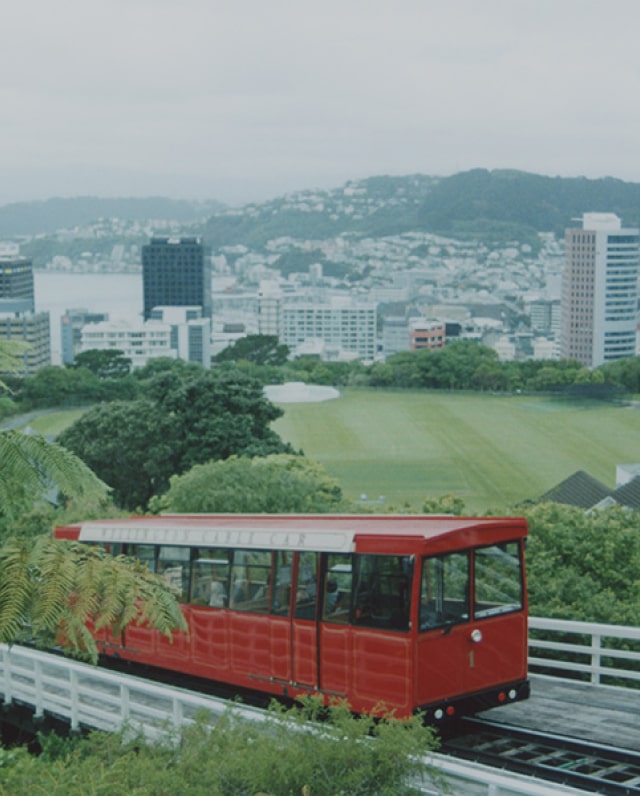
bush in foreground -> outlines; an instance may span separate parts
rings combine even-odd
[[[425,774],[419,759],[436,745],[433,731],[422,724],[418,716],[408,721],[353,716],[344,705],[328,709],[330,723],[316,721],[325,711],[315,699],[307,700],[303,709],[270,708],[264,723],[248,723],[229,710],[213,726],[202,720],[161,742],[149,743],[140,738],[125,740],[124,736],[96,732],[83,739],[43,739],[43,753],[37,758],[23,749],[5,751],[0,758],[0,793],[26,793],[53,796],[104,796],[128,792],[137,796],[201,796],[287,796],[335,796],[342,794],[397,796],[420,793],[413,785]]]

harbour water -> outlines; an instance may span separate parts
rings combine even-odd
[[[34,271],[35,298],[36,312],[48,311],[50,316],[52,364],[61,364],[60,319],[67,309],[85,309],[92,312],[109,313],[110,320],[135,319],[141,317],[143,305],[142,275],[125,273],[63,273],[44,271]]]

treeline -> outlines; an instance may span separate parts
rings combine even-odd
[[[610,398],[622,393],[640,393],[640,357],[634,357],[616,361],[591,370],[575,360],[548,360],[500,361],[494,349],[466,340],[452,342],[443,349],[400,352],[381,362],[365,365],[360,362],[322,362],[319,357],[303,356],[288,362],[286,347],[277,343],[277,337],[253,335],[239,341],[218,355],[217,364],[231,363],[250,372],[266,384],[296,381],[339,387],[349,386],[406,389],[436,389],[505,392],[540,392],[566,394],[581,397]]]
[[[219,354],[211,370],[216,373],[238,373],[256,380],[262,385],[298,381],[325,386],[483,391],[512,393],[523,392],[553,393],[579,397],[610,398],[624,394],[640,393],[640,357],[620,359],[591,370],[575,360],[548,360],[500,361],[494,350],[473,341],[453,342],[442,349],[401,352],[369,365],[359,362],[323,362],[319,357],[306,355],[289,361],[287,347],[269,335],[251,335],[242,339]],[[202,370],[199,366],[171,360],[152,360],[143,368],[131,372],[130,363],[119,351],[90,351],[79,355],[73,367],[49,366],[26,378],[4,377],[11,390],[0,397],[0,416],[49,407],[74,406],[119,400],[133,400],[144,395],[154,377],[167,371],[187,375]]]

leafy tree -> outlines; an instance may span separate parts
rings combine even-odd
[[[640,620],[640,539],[638,514],[618,507],[587,513],[578,508],[550,503],[528,508],[525,513],[530,525],[527,558],[530,608],[533,615],[639,626]]]
[[[289,355],[289,347],[281,343],[276,335],[253,334],[245,336],[223,350],[216,357],[216,362],[246,360],[258,365],[281,365],[285,364]]]
[[[283,442],[269,425],[284,412],[265,398],[261,383],[237,370],[231,371],[204,371],[171,386],[166,385],[163,394],[156,390],[156,398],[162,410],[173,417],[178,425],[180,441],[178,466],[173,472],[179,474],[198,464],[214,459],[225,459],[232,455],[263,456],[273,453],[293,453],[291,447]],[[150,385],[150,391],[154,393],[154,385]]]
[[[345,510],[342,493],[337,481],[328,475],[322,466],[301,456],[275,454],[265,457],[250,458],[233,456],[223,461],[217,461],[195,466],[184,475],[172,477],[169,491],[152,505],[153,509],[180,513],[215,512],[246,513],[321,513]]]
[[[110,378],[117,378],[128,375],[131,370],[131,359],[125,356],[122,351],[113,349],[102,350],[98,349],[92,349],[76,354],[74,364],[70,367],[77,368],[85,367],[101,379]]]
[[[16,382],[15,387],[16,398],[26,409],[57,406],[80,405],[103,401],[131,398],[135,396],[136,385],[131,377],[101,378],[86,367],[66,368],[55,366],[47,366],[30,376]]]
[[[131,509],[146,506],[151,496],[167,491],[170,475],[183,473],[195,465],[214,459],[225,459],[233,455],[262,456],[274,453],[293,452],[269,426],[283,412],[264,398],[261,383],[238,372],[211,372],[200,369],[183,378],[171,370],[163,370],[147,384],[148,399],[129,402],[118,402],[94,407],[60,435],[59,442],[81,457],[113,490],[114,499],[118,505]]]
[[[181,444],[178,420],[153,401],[140,400],[123,402],[117,401],[95,407],[87,412],[58,437],[59,444],[78,456],[113,489],[113,499],[118,505],[132,510],[145,506],[152,495],[167,490],[170,475],[178,471]]]

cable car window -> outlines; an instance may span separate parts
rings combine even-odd
[[[195,548],[192,562],[191,603],[198,605],[203,605],[220,608],[228,606],[229,558],[227,549]]]
[[[476,549],[474,569],[475,578],[474,613],[476,619],[519,610],[523,608],[521,562],[518,542],[513,541]]]
[[[362,626],[404,631],[408,630],[411,587],[413,571],[413,558],[408,556],[364,555],[354,556],[355,567],[354,606],[353,623]]]
[[[271,579],[271,565],[272,553],[268,551],[244,550],[235,550],[233,556],[233,561],[231,569],[231,580],[230,607],[237,610],[258,613],[267,613],[269,606],[269,595]]]
[[[323,612],[322,617],[324,621],[339,623],[348,623],[350,619],[350,610],[352,579],[352,556],[348,554],[328,554],[323,586]]]
[[[318,554],[311,552],[301,552],[299,555],[296,600],[295,617],[299,619],[315,619],[316,612],[317,592],[318,560]]]
[[[274,554],[275,561],[274,566],[275,577],[274,578],[274,587],[272,595],[271,613],[275,615],[286,616],[289,614],[291,587],[291,582],[293,553],[290,551],[279,551]]]
[[[469,617],[469,555],[465,553],[453,553],[445,555],[423,558],[423,564],[421,584],[419,626],[422,631],[467,621]]]
[[[167,582],[176,590],[179,602],[185,602],[189,591],[190,553],[190,547],[161,546],[159,549],[157,563],[157,573],[163,576]]]
[[[134,558],[147,565],[149,572],[156,573],[156,545],[132,544],[128,544],[126,552],[127,556]]]

